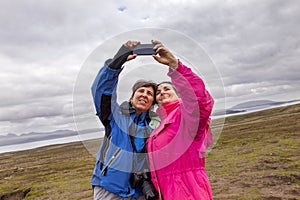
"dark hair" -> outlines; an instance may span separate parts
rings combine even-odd
[[[130,99],[135,95],[133,94],[137,91],[136,90],[142,87],[152,87],[152,88],[154,92],[153,96],[154,94],[153,106],[155,103],[155,96],[156,92],[157,84],[152,81],[148,81],[141,79],[139,81],[138,79],[132,87],[132,93]]]
[[[162,82],[158,84],[157,84],[155,92],[157,90],[158,86],[163,84],[167,84],[171,85],[173,89],[177,95],[178,97],[179,95],[179,94],[175,86],[172,82],[168,81],[164,81]]]

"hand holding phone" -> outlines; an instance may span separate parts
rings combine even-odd
[[[152,48],[154,48],[154,44],[139,44],[141,45],[137,45],[133,50],[133,54],[142,55],[155,55],[158,53]]]

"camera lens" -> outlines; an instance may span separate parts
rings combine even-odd
[[[139,187],[143,179],[143,176],[139,174],[135,173],[134,172],[131,176],[130,181],[131,186],[134,188],[135,188]]]

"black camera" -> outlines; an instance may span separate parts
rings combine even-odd
[[[151,177],[150,172],[134,172],[136,173],[132,173],[130,181],[132,187],[135,188],[141,186],[142,191],[145,196],[146,200],[156,200],[158,196],[158,194],[154,186],[151,181]]]
[[[142,55],[155,55],[158,53],[153,49],[155,45],[153,44],[141,44],[137,46],[133,49],[133,54]]]

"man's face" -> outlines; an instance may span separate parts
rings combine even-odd
[[[135,92],[132,98],[131,97],[131,102],[132,106],[136,109],[137,114],[139,114],[142,112],[144,112],[148,111],[151,107],[153,103],[154,99],[154,91],[152,87],[139,87]]]

